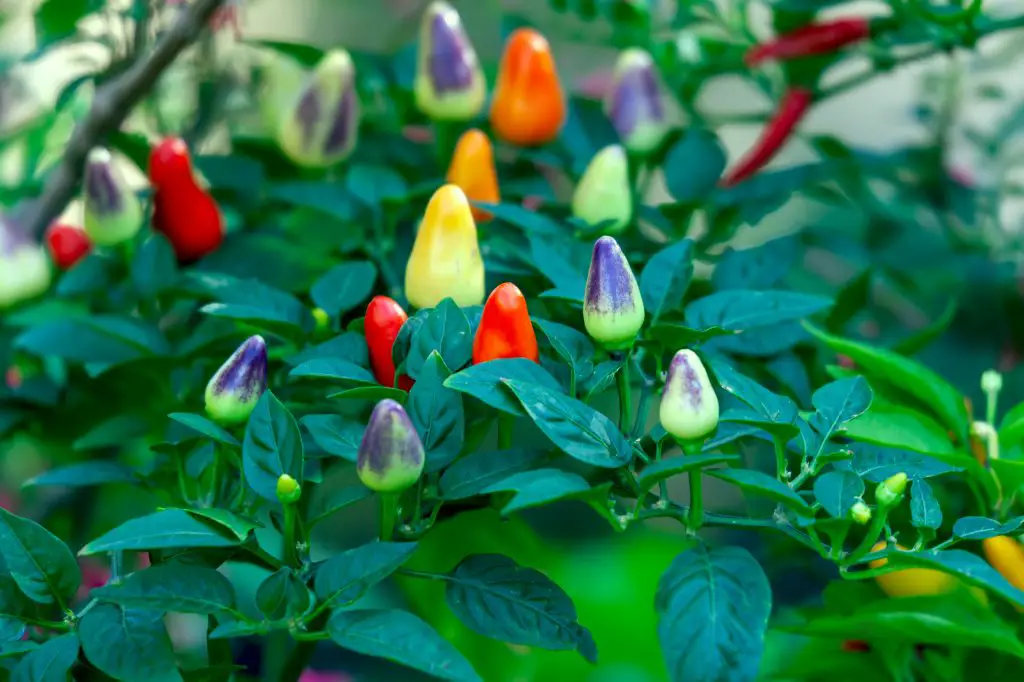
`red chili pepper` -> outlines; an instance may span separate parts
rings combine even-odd
[[[813,100],[813,92],[805,88],[791,88],[785,94],[775,115],[767,124],[761,137],[754,146],[723,179],[720,184],[725,187],[730,187],[752,176],[772,159],[788,139],[808,110]]]
[[[863,653],[870,652],[871,649],[869,644],[862,640],[845,640],[841,647],[844,652],[859,652]]]
[[[153,197],[154,208],[153,219],[154,229],[164,234],[171,244],[179,261],[184,263],[193,262],[214,251],[219,247],[224,237],[224,225],[222,215],[215,201],[200,183],[193,169],[188,149],[184,141],[178,138],[168,138],[152,149],[149,161],[149,178],[155,190]]]
[[[846,18],[825,23],[808,25],[791,32],[778,36],[774,40],[752,47],[746,54],[744,59],[747,66],[754,66],[770,60],[788,60],[802,57],[832,53],[842,48],[868,39],[872,34],[872,22],[865,18]]]
[[[511,283],[503,283],[494,289],[486,301],[474,341],[472,358],[474,365],[491,360],[506,358],[525,358],[538,363],[539,357],[537,340],[530,318],[525,299],[517,286]]]
[[[68,270],[88,254],[92,248],[92,244],[88,237],[83,230],[70,225],[54,223],[48,229],[45,235],[46,244],[53,260],[57,267],[63,271]]]
[[[375,296],[368,305],[364,322],[364,331],[374,376],[383,386],[394,387],[396,369],[391,352],[402,326],[409,319],[406,313],[397,302],[387,296]],[[409,391],[414,383],[410,377],[403,375],[398,378],[398,386],[403,390]]]

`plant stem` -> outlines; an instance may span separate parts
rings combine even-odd
[[[513,415],[501,412],[498,417],[498,445],[499,449],[506,450],[511,448],[513,441],[514,421],[515,419]]]
[[[628,434],[632,419],[631,415],[632,409],[630,368],[631,352],[627,352],[623,360],[623,364],[616,376],[617,382],[620,412],[619,419],[619,430]]]
[[[777,475],[777,479],[782,482],[786,482],[789,477],[789,473],[787,469],[786,450],[786,443],[776,436],[773,441],[775,453]]]
[[[889,511],[886,507],[879,506],[869,525],[865,535],[862,540],[849,555],[845,565],[849,565],[857,563],[860,559],[871,551],[871,549],[878,541],[882,531],[885,526]]]
[[[379,493],[381,505],[381,518],[380,537],[381,541],[391,541],[393,537],[398,515],[398,496],[391,493]]]
[[[279,682],[296,682],[307,667],[318,643],[324,637],[310,638],[301,637],[297,639],[296,643],[281,669]],[[317,631],[322,630],[326,625],[328,614],[323,612],[310,622],[310,628]]]
[[[704,518],[703,505],[702,469],[698,468],[688,472],[690,498],[689,521],[688,525],[691,532],[696,532],[703,523]]]
[[[659,483],[659,497],[663,500],[668,500],[668,486],[667,479],[662,479]],[[655,457],[656,461],[661,461],[663,454],[664,444],[664,439],[658,441],[655,445]]]
[[[289,503],[284,504],[283,543],[283,556],[286,564],[294,568],[298,568],[300,563],[297,551],[296,533],[297,529],[297,512],[295,504]]]

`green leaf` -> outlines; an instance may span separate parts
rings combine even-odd
[[[730,454],[712,454],[702,453],[664,459],[646,466],[641,472],[638,478],[638,484],[642,494],[649,490],[657,483],[683,473],[712,466],[717,464],[736,461],[738,456]]]
[[[999,427],[999,445],[1002,450],[1007,451],[1024,441],[1024,401],[1013,407],[1003,418]]]
[[[293,379],[302,378],[313,378],[362,385],[377,385],[376,380],[370,371],[351,362],[338,358],[314,358],[303,363],[291,370],[289,377]]]
[[[541,236],[561,236],[565,234],[565,226],[551,217],[540,212],[530,210],[518,204],[508,203],[494,204],[479,202],[473,202],[478,206],[493,214],[497,219],[519,228],[526,234],[533,234]]]
[[[454,646],[418,617],[406,611],[394,610],[353,610],[335,612],[328,623],[328,631],[333,641],[342,648],[363,655],[383,658],[419,671],[440,679],[456,682],[481,682],[481,678]]]
[[[317,446],[330,455],[342,458],[354,463],[357,459],[358,452],[365,428],[364,424],[348,420],[338,415],[306,415],[298,421],[307,430]]]
[[[850,508],[861,499],[865,489],[862,479],[854,473],[849,471],[830,471],[817,478],[814,483],[813,490],[815,498],[829,515],[838,519],[848,519]]]
[[[163,612],[134,609],[123,609],[117,605],[100,603],[82,616],[78,630],[82,648],[90,663],[102,672],[117,680],[147,680],[151,682],[181,682],[182,678],[177,666],[172,645],[163,621]]]
[[[298,207],[314,209],[334,218],[344,221],[351,221],[355,216],[355,209],[351,196],[339,184],[331,182],[311,182],[295,181],[275,183],[270,186],[267,191],[267,198]]]
[[[29,480],[22,484],[22,488],[52,486],[77,487],[84,487],[114,483],[127,483],[136,481],[134,473],[131,469],[118,463],[105,460],[96,460],[66,466],[47,471]]]
[[[649,258],[641,273],[639,285],[645,309],[652,315],[652,326],[665,313],[678,309],[682,302],[693,275],[693,242],[689,239],[682,239],[662,249]]]
[[[815,411],[808,422],[820,437],[821,442],[816,453],[807,453],[814,457],[821,455],[831,438],[843,433],[847,423],[864,413],[870,406],[872,399],[872,393],[867,381],[862,377],[858,376],[833,382],[818,389],[812,396],[812,401]]]
[[[185,509],[186,512],[202,521],[210,521],[234,535],[240,542],[246,540],[252,531],[263,526],[260,522],[245,518],[225,509],[213,508],[203,508],[199,509]]]
[[[930,568],[957,576],[966,583],[986,589],[999,595],[1019,607],[1024,607],[1024,592],[1012,585],[985,561],[976,555],[963,550],[954,550],[913,552],[907,551],[892,551],[888,553],[889,565],[901,568]]]
[[[707,474],[738,486],[744,491],[767,498],[791,508],[802,514],[809,514],[809,505],[794,491],[790,487],[765,473],[754,469],[722,469],[706,471]]]
[[[136,292],[140,298],[147,299],[152,298],[164,292],[176,284],[178,276],[177,263],[174,252],[170,244],[162,234],[154,233],[146,239],[132,260],[131,267],[131,276]]]
[[[516,449],[514,450],[480,451],[474,452],[458,460],[443,473],[439,482],[442,498],[451,501],[465,499],[479,494],[492,485],[527,470],[544,457],[544,451]]]
[[[883,400],[876,400],[868,411],[848,423],[843,436],[862,442],[909,450],[935,456],[954,463],[965,464],[969,456],[957,449],[951,441],[947,431],[932,418],[916,410]]]
[[[372,587],[388,577],[411,558],[418,545],[414,542],[405,543],[385,542],[372,542],[335,555],[320,565],[317,570],[314,585],[316,594],[321,601],[336,607],[356,601]]]
[[[261,397],[248,421],[242,451],[243,468],[246,482],[257,494],[269,501],[277,501],[276,486],[281,474],[288,474],[297,481],[302,482],[304,461],[301,435],[296,420],[283,404],[268,390]]]
[[[919,528],[938,529],[942,523],[942,510],[929,484],[923,479],[918,479],[911,482],[910,497],[910,506],[913,526]]]
[[[334,338],[318,345],[309,346],[299,352],[284,359],[290,366],[297,366],[314,359],[329,358],[344,358],[353,363],[363,367],[369,366],[367,344],[363,335],[352,332],[345,332]]]
[[[519,403],[504,386],[505,380],[514,380],[558,391],[560,384],[545,370],[539,364],[523,358],[491,360],[480,364],[472,365],[450,376],[444,383],[445,387],[467,394],[500,411],[522,417],[527,414]]]
[[[770,586],[760,565],[745,549],[737,547],[708,548],[702,544],[697,544],[678,555],[659,580],[654,604],[658,615],[658,636],[672,682],[739,682],[755,679],[760,664],[772,599]]]
[[[71,632],[47,641],[24,656],[13,670],[10,678],[11,682],[66,682],[72,667],[78,659],[79,647],[79,639],[78,634]]]
[[[208,437],[215,441],[237,448],[240,444],[234,436],[222,427],[212,421],[201,415],[190,413],[171,413],[167,417],[185,426],[197,433]]]
[[[756,247],[739,250],[727,249],[715,266],[712,276],[712,284],[716,290],[757,290],[770,289],[779,283],[791,269],[799,254],[799,241],[794,237],[788,236],[769,241]]]
[[[550,468],[543,468],[514,474],[485,488],[482,493],[489,494],[503,492],[514,492],[515,494],[502,508],[501,513],[506,516],[514,512],[563,500],[603,501],[607,500],[607,484],[599,488],[591,488],[590,484],[578,474]]]
[[[919,329],[892,345],[893,351],[902,355],[909,356],[916,354],[929,345],[946,331],[954,321],[958,310],[958,302],[955,298],[949,302],[941,314],[926,326]]]
[[[805,325],[809,332],[836,352],[847,356],[870,376],[876,376],[887,383],[895,385],[920,400],[922,404],[931,408],[955,434],[967,436],[969,419],[963,398],[955,388],[933,371],[914,361],[893,352],[828,334],[811,325]]]
[[[319,496],[311,511],[307,522],[311,527],[333,514],[352,505],[367,499],[373,495],[373,491],[361,485],[352,485],[334,491],[327,495]]]
[[[439,353],[434,350],[421,367],[417,381],[410,390],[408,409],[409,417],[419,433],[426,455],[425,472],[432,473],[441,470],[456,459],[464,446],[465,416],[460,392],[444,387],[450,373]]]
[[[101,8],[104,4],[99,0],[44,0],[35,11],[35,22],[36,44],[41,48],[74,35],[76,31],[77,23],[87,15]]]
[[[385,399],[390,399],[405,405],[410,395],[405,391],[401,389],[382,386],[371,386],[367,385],[344,390],[334,393],[329,394],[327,397],[332,400],[348,400],[365,401],[375,403]]]
[[[705,329],[694,329],[682,325],[662,323],[650,327],[646,333],[647,337],[670,349],[689,348],[722,336],[734,336],[736,332],[716,327],[712,327]]]
[[[867,306],[870,299],[873,271],[869,267],[845,282],[837,293],[834,305],[824,323],[827,330],[834,333],[841,332],[843,327],[859,312]]]
[[[275,620],[303,614],[308,610],[311,601],[309,591],[304,583],[297,577],[292,569],[288,567],[283,567],[266,578],[257,589],[255,597],[257,606],[267,619]]]
[[[568,365],[578,381],[584,381],[593,372],[593,365],[594,345],[586,335],[571,327],[557,323],[539,319],[534,319],[533,324],[541,330],[555,351]]]
[[[433,309],[420,327],[413,332],[408,356],[405,360],[406,372],[414,379],[418,380],[421,369],[432,352],[437,351],[447,367],[455,371],[461,369],[471,358],[473,341],[470,324],[464,312],[451,299],[446,298]]]
[[[49,321],[30,327],[15,339],[14,345],[25,352],[44,357],[56,357],[72,362],[111,365],[121,364],[142,358],[170,354],[170,347],[157,328],[139,320],[111,315],[94,315],[87,318]]]
[[[837,463],[836,467],[847,467],[868,481],[879,482],[902,471],[911,479],[921,479],[961,470],[942,461],[919,453],[858,443],[851,447],[855,456],[848,462]]]
[[[150,428],[149,422],[140,415],[127,413],[119,415],[101,422],[96,425],[72,444],[74,450],[81,451],[101,449],[119,446],[123,447],[127,444],[144,436],[149,432]]]
[[[720,358],[715,358],[711,363],[711,368],[720,386],[725,390],[748,405],[750,409],[728,409],[721,417],[721,421],[726,422],[730,421],[757,425],[778,438],[788,441],[800,432],[796,422],[799,414],[795,403],[787,397],[773,393],[753,380],[739,373]]]
[[[146,516],[131,519],[89,543],[78,552],[81,557],[100,553],[125,550],[132,551],[143,551],[174,548],[231,547],[238,545],[240,540],[219,531],[182,510],[176,509],[162,510]]]
[[[353,261],[340,264],[328,271],[314,283],[310,291],[311,297],[316,305],[324,310],[332,317],[337,317],[358,306],[368,299],[372,293],[376,282],[377,270],[373,264],[367,261]]]
[[[1024,516],[1015,517],[1003,523],[989,518],[972,516],[958,519],[952,528],[952,535],[965,540],[980,540],[999,536],[1016,534],[1024,523]]]
[[[374,211],[380,210],[381,204],[385,202],[399,202],[405,199],[409,191],[408,185],[402,175],[385,165],[354,164],[349,169],[346,175],[348,189],[352,196]]]
[[[699,128],[690,128],[684,134],[668,151],[663,167],[665,181],[669,194],[679,202],[701,202],[707,200],[713,192],[726,165],[726,153],[722,144],[713,131]]]
[[[718,327],[728,330],[741,331],[798,320],[829,308],[833,304],[829,298],[787,291],[728,290],[711,294],[689,304],[686,309],[685,318],[688,326],[699,329]]]
[[[589,465],[606,468],[616,468],[627,465],[631,461],[633,453],[630,444],[608,417],[579,401],[539,385],[506,378],[504,383],[516,396],[523,408],[538,427],[559,449],[574,458]]]
[[[0,553],[7,570],[23,594],[36,603],[69,605],[81,583],[81,572],[73,554],[64,543],[40,525],[33,521],[16,516],[0,506]]]
[[[596,646],[589,631],[579,624],[576,611],[571,599],[560,587],[539,571],[521,566],[509,557],[495,554],[475,554],[464,558],[446,578],[445,596],[449,607],[468,628],[481,635],[511,644],[554,650],[578,650],[592,663],[597,663]]]
[[[255,636],[264,636],[277,629],[282,629],[287,623],[262,621],[234,620],[229,620],[221,623],[210,633],[209,638],[213,640]]]
[[[228,579],[216,570],[201,565],[173,563],[155,566],[132,573],[118,583],[92,589],[90,596],[104,602],[111,602],[126,608],[147,609],[162,612],[213,614],[234,610],[234,589]]]

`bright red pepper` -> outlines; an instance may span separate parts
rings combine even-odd
[[[720,183],[725,187],[730,187],[750,177],[772,160],[791,135],[805,115],[813,101],[813,92],[805,88],[792,88],[786,92],[775,115],[767,124],[762,135],[754,146],[736,165]]]
[[[384,386],[391,387],[395,386],[395,369],[392,353],[393,346],[402,326],[409,319],[406,313],[397,302],[387,296],[375,296],[368,305],[364,322],[364,331],[374,376]],[[398,378],[398,387],[406,391],[410,390],[414,383],[410,377],[403,375]]]
[[[171,244],[179,261],[183,263],[193,262],[215,251],[224,239],[224,221],[218,206],[213,198],[201,184],[194,171],[188,149],[184,141],[178,138],[168,138],[152,149],[149,161],[149,177],[154,189],[153,201],[154,205],[153,222],[154,229],[164,234]]]
[[[538,363],[539,357],[537,340],[530,318],[525,299],[517,286],[511,283],[503,283],[494,289],[486,301],[474,341],[472,359],[474,364],[505,358],[525,358]]]
[[[55,264],[61,271],[68,270],[88,254],[92,248],[92,244],[88,237],[82,229],[67,224],[53,223],[46,232],[45,238],[48,249]]]
[[[824,23],[809,25],[779,36],[773,40],[753,46],[745,55],[745,63],[749,66],[754,66],[767,61],[776,60],[783,61],[802,57],[832,53],[842,48],[868,39],[872,34],[873,23],[867,18],[846,18]]]

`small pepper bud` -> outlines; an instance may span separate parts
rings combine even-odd
[[[645,311],[639,288],[628,261],[614,238],[605,236],[595,242],[586,284],[583,311],[584,325],[589,335],[610,351],[621,351],[631,348],[644,321]]]
[[[530,318],[525,298],[519,288],[514,284],[506,282],[495,288],[486,301],[474,340],[472,358],[475,365],[491,360],[506,358],[525,358],[538,363],[539,357],[537,340]]]
[[[231,425],[241,423],[247,420],[267,387],[267,349],[264,339],[258,335],[254,335],[245,341],[225,362],[212,377],[206,388],[205,397],[206,411],[214,421],[224,425]]]
[[[849,514],[850,518],[858,524],[863,525],[867,524],[871,520],[872,514],[871,508],[862,501],[858,500],[850,509]]]
[[[372,369],[375,377],[381,385],[391,387],[395,386],[395,376],[396,370],[393,358],[393,347],[402,327],[409,317],[397,302],[387,296],[376,296],[368,304],[364,320],[364,332]],[[403,375],[398,378],[399,389],[409,391],[414,383],[408,376]]]
[[[10,219],[0,215],[0,311],[23,301],[31,299],[45,292],[49,287],[51,280],[51,268],[44,249],[32,240]]]
[[[289,108],[289,114],[281,120],[278,130],[278,141],[284,153],[298,165],[311,168],[324,168],[337,164],[349,156],[357,141],[359,116],[359,101],[355,86],[355,74],[350,54],[344,50],[331,50],[325,54]]]
[[[606,95],[605,110],[623,145],[631,152],[638,155],[650,154],[659,147],[670,129],[666,119],[666,113],[652,58],[646,51],[632,47],[622,53],[615,67],[612,86]]]
[[[680,440],[692,440],[702,438],[713,431],[717,427],[719,416],[719,406],[718,399],[707,373],[700,359],[693,350],[683,349],[676,353],[670,364],[660,406],[660,422],[665,431]]]
[[[103,148],[95,148],[88,154],[84,176],[84,227],[86,234],[93,243],[100,246],[112,246],[130,239],[140,230],[143,221],[141,205],[136,195],[127,184],[108,150]]]
[[[572,201],[572,212],[575,217],[592,226],[603,225],[603,231],[608,234],[619,234],[629,224],[633,210],[632,192],[630,187],[627,154],[621,145],[609,145],[597,153],[590,162],[575,189]]]
[[[417,68],[414,87],[417,109],[432,119],[446,121],[467,121],[477,116],[483,108],[487,93],[485,80],[474,49],[463,28],[458,12],[447,2],[437,0],[429,5],[422,18]]]
[[[283,504],[295,504],[301,499],[301,486],[293,477],[288,474],[282,474],[277,481],[276,492],[279,501]]]
[[[492,129],[498,137],[512,144],[523,146],[538,146],[548,143],[558,135],[566,119],[565,99],[548,41],[536,30],[520,27],[509,36],[499,67],[499,71],[490,111]]]
[[[330,322],[331,322],[329,314],[323,309],[319,307],[317,307],[312,310],[312,315],[315,325],[316,332],[326,332],[330,327]]]
[[[364,485],[377,492],[396,493],[411,487],[418,479],[423,471],[425,458],[423,446],[419,436],[403,407],[394,400],[384,399],[375,406],[368,423],[358,451],[357,464],[357,474]]]
[[[997,370],[986,370],[981,377],[981,389],[987,394],[997,394],[1002,390],[1003,384],[1003,377]]]
[[[880,507],[889,508],[896,506],[902,500],[903,494],[907,484],[908,478],[905,473],[901,472],[890,477],[879,484],[876,488],[876,500]]]
[[[448,183],[437,190],[429,202],[418,232],[407,264],[405,278],[405,292],[410,303],[417,308],[432,308],[446,298],[451,298],[460,306],[480,305],[484,298],[484,266],[479,249],[476,226],[466,196],[458,186]]]
[[[463,191],[469,201],[495,204],[500,203],[500,194],[494,159],[493,147],[490,140],[485,133],[475,128],[465,132],[460,138],[456,146],[446,179],[448,183],[458,185]],[[477,223],[488,221],[493,216],[485,210],[472,207],[472,214]]]

